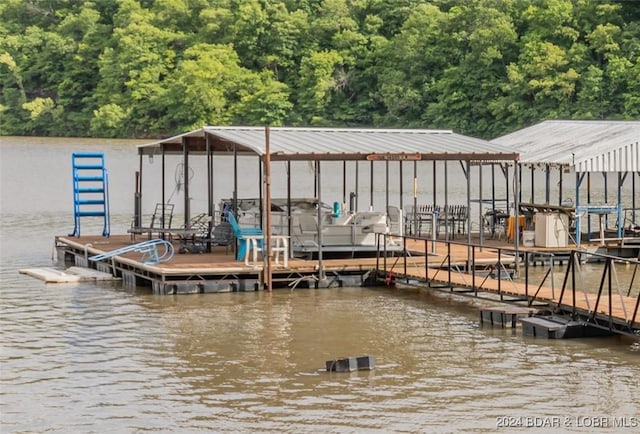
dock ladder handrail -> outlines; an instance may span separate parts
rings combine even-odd
[[[153,239],[110,251],[102,254],[89,257],[89,260],[94,261],[99,261],[107,259],[130,252],[138,252],[142,253],[141,262],[152,265],[168,261],[174,256],[174,248],[172,243],[168,241],[160,239]],[[162,253],[160,253],[159,247],[163,247]]]

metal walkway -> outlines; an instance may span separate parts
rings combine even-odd
[[[477,246],[469,246],[472,264],[481,250],[485,255],[491,252],[494,256],[493,264],[483,269],[461,265],[468,261],[469,253],[460,252],[464,257],[454,258],[452,242],[447,252],[442,252],[445,259],[438,262],[428,259],[430,255],[396,258],[392,261],[386,261],[379,269],[383,272],[386,283],[395,280],[408,283],[412,280],[426,283],[428,287],[446,290],[453,293],[477,296],[481,293],[491,293],[500,297],[500,301],[512,303],[545,304],[551,307],[557,313],[613,332],[640,337],[640,259],[624,258],[575,250],[571,252],[561,285],[549,285],[548,276],[553,273],[553,269],[548,270],[541,282],[533,282],[528,279],[528,259],[524,259],[524,280],[514,280],[505,264],[513,259],[513,251],[506,249],[495,249]],[[582,282],[580,268],[587,259],[604,263],[602,275],[598,282]],[[627,266],[635,267],[628,286],[621,285],[616,274],[616,264],[622,261]],[[429,251],[425,245],[425,253]]]

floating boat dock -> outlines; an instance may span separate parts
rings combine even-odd
[[[55,238],[55,243],[59,265],[71,263],[81,267],[95,268],[99,271],[112,274],[121,278],[126,287],[149,286],[154,294],[161,295],[260,290],[264,288],[264,263],[261,259],[255,264],[236,260],[232,247],[222,246],[214,246],[209,253],[175,253],[169,261],[154,264],[148,262],[144,252],[132,250],[122,254],[100,260],[89,259],[133,245],[129,236],[114,235],[108,238],[96,236],[69,237],[59,236]],[[327,276],[326,282],[318,282],[318,261],[292,258],[287,260],[287,265],[271,263],[274,286],[287,287],[349,286],[362,284],[375,268],[379,258],[370,258],[328,259],[323,260],[323,268]],[[175,250],[179,252],[179,241]]]
[[[467,245],[462,243],[425,240],[402,237],[407,255],[396,254],[384,256],[384,251],[374,257],[329,259],[321,261],[326,279],[319,280],[319,260],[291,258],[286,263],[271,264],[272,281],[275,288],[311,288],[366,285],[407,285],[424,287],[466,296],[485,297],[492,300],[510,304],[511,308],[480,314],[483,321],[502,325],[544,312],[591,324],[597,328],[627,335],[640,336],[640,290],[623,294],[604,284],[606,275],[596,292],[569,285],[566,280],[562,286],[554,287],[526,280],[529,264],[524,258],[537,252],[527,250],[516,257],[510,248]],[[133,244],[129,236],[116,235],[108,238],[97,236],[70,237],[58,236],[55,240],[59,263],[89,268],[121,280],[126,287],[148,286],[157,295],[187,294],[261,290],[265,288],[265,262],[261,260],[254,264],[236,260],[233,249],[226,246],[216,246],[208,253],[176,253],[167,262],[149,263],[142,252],[134,250],[114,256],[104,255],[112,251],[119,251]],[[567,274],[573,273],[582,261],[581,252],[568,253]],[[605,273],[620,259],[600,254]],[[517,263],[524,266],[525,279],[513,279]],[[629,263],[638,267],[640,260],[628,259]],[[518,307],[526,309],[525,316]]]
[[[81,235],[79,221],[71,236],[59,236],[54,240],[59,262],[89,268],[120,278],[126,287],[148,286],[157,295],[261,290],[282,287],[321,287],[365,285],[411,285],[497,301],[527,308],[543,308],[550,313],[610,332],[640,336],[638,273],[634,272],[628,288],[613,287],[615,265],[622,261],[637,268],[640,261],[635,187],[637,168],[614,164],[606,172],[618,172],[618,194],[614,204],[578,203],[582,181],[590,171],[580,162],[523,162],[513,146],[500,145],[440,130],[410,130],[225,127],[207,127],[138,147],[139,169],[135,172],[134,213],[130,236],[103,233],[103,237]],[[234,240],[211,247],[216,232],[245,214],[239,180],[247,174],[246,156],[258,162],[257,199],[253,199],[259,215],[250,234],[231,224]],[[184,224],[177,230],[172,228],[173,205],[167,214],[166,157],[179,158],[180,188],[184,191],[182,213]],[[314,191],[313,221],[305,222],[292,210],[294,194],[305,184]],[[191,198],[197,195],[205,198],[207,223],[199,242],[208,239],[206,249],[196,244]],[[161,162],[160,178],[150,181],[162,191],[160,199],[142,189],[145,156],[152,162],[155,155]],[[334,188],[341,184],[336,173],[342,172],[342,197],[335,197],[332,212],[323,211],[322,178],[331,168]],[[588,255],[604,264],[602,280],[581,285],[575,279]],[[467,186],[464,204],[449,203],[449,166],[458,168]],[[534,171],[538,163],[546,163],[545,202],[542,207],[534,202]],[[274,224],[273,184],[286,191],[281,226]],[[563,173],[576,172],[575,205],[568,206],[562,187]],[[106,216],[106,203],[101,197],[78,198],[75,204],[98,204],[99,209],[80,213],[79,217]],[[305,259],[294,256],[287,243],[299,241],[302,235],[313,249]],[[206,181],[190,185],[191,159],[199,157]],[[531,333],[556,334],[556,317],[538,321]],[[347,246],[353,255],[336,259],[324,257],[323,248],[329,246]],[[527,164],[530,170],[530,203],[523,203],[522,173]],[[551,164],[557,164],[560,187],[557,198],[551,197]],[[567,264],[562,285],[553,285],[554,265]],[[529,279],[529,267],[539,265],[548,272],[539,282]],[[217,211],[214,184],[226,188],[221,197],[232,198]],[[591,217],[599,219],[598,245],[590,245]],[[143,198],[160,208],[146,225]],[[412,171],[413,205],[403,202],[409,180],[404,171]],[[632,203],[623,202],[623,186],[630,172]],[[214,169],[217,159],[233,167],[232,177]],[[504,180],[503,193],[496,193],[495,169],[501,170]],[[491,176],[491,195],[484,196],[483,174]],[[376,207],[383,209],[366,221],[355,222],[357,214],[373,213]],[[263,243],[274,257],[257,260]],[[426,191],[433,193],[427,207],[417,204]],[[360,187],[360,170],[369,172],[369,182]],[[149,234],[148,242],[135,242],[135,235]],[[280,179],[272,175],[272,164],[280,165]],[[616,234],[606,231],[616,214]],[[236,260],[235,243],[239,252],[248,251],[244,260]],[[420,238],[422,228],[431,233],[430,239]],[[89,193],[105,189],[104,180]],[[512,318],[520,319],[517,312],[502,312]],[[384,204],[377,184],[384,184]],[[607,254],[614,247],[619,251],[616,257]],[[637,155],[637,144],[629,150]],[[504,235],[512,244],[499,240]],[[427,168],[431,181],[423,176]],[[570,248],[571,233],[576,233]]]
[[[62,236],[55,237],[55,245],[60,265],[71,263],[80,267],[94,268],[99,271],[121,277],[126,287],[150,286],[153,293],[158,295],[261,290],[264,286],[265,263],[262,259],[256,263],[236,260],[232,246],[213,246],[210,253],[175,253],[165,262],[149,261],[149,253],[139,247],[148,242],[136,243],[128,236],[114,235],[108,238],[97,236],[68,237]],[[380,251],[377,255],[366,257],[343,257],[336,259],[322,259],[322,268],[327,277],[326,283],[318,281],[319,259],[288,258],[287,265],[270,262],[275,286],[297,286],[308,287],[349,286],[375,282],[376,270],[390,278],[398,275],[397,265],[401,259],[400,253]],[[464,244],[439,242],[403,237],[410,264],[417,269],[432,268],[446,274],[442,269],[450,267],[459,269],[467,266],[468,250]],[[474,253],[474,264],[487,270],[496,269],[497,265],[506,266],[516,261],[513,255],[500,255],[493,247]],[[174,252],[180,252],[180,241],[175,241]],[[114,256],[108,252],[120,253]]]

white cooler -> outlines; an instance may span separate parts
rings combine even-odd
[[[540,247],[566,247],[568,244],[568,233],[569,229],[568,224],[568,217],[566,214],[552,213],[537,213],[535,216],[535,246]]]

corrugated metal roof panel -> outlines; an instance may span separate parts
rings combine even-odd
[[[395,129],[347,129],[325,128],[297,128],[271,127],[269,135],[271,153],[288,155],[333,154],[411,153],[434,154],[491,154],[497,160],[512,159],[514,151],[507,147],[487,141],[458,134],[445,130]],[[180,144],[183,137],[195,137],[204,138],[207,134],[224,143],[234,143],[240,145],[240,151],[264,154],[265,146],[265,127],[227,127],[207,126],[200,129],[145,145],[140,146],[142,153],[159,153],[161,144]]]
[[[638,171],[639,150],[637,144],[640,139],[640,121],[545,121],[541,123],[492,140],[492,143],[506,146],[520,153],[520,162],[525,163],[545,163],[571,166],[580,172],[591,171],[614,172]]]
[[[636,172],[640,171],[640,146],[637,141],[636,143],[624,146],[605,153],[588,158],[582,161],[576,162],[575,167],[577,172]]]

